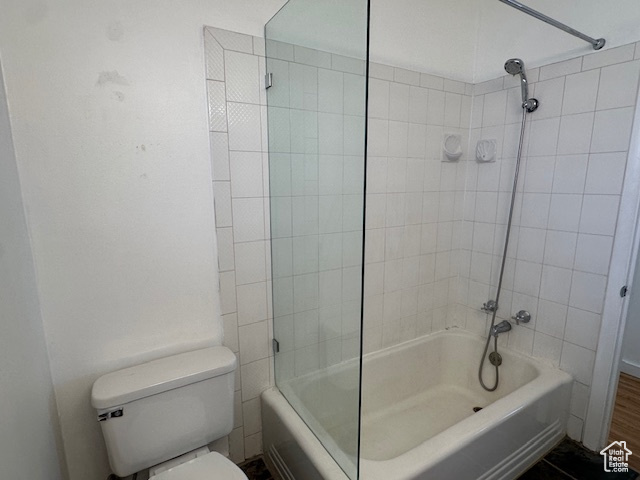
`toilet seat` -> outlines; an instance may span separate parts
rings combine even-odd
[[[212,452],[198,457],[149,478],[149,480],[249,480],[243,471],[227,458],[216,452]]]

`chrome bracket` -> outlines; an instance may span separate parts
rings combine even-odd
[[[279,343],[277,340],[278,339],[273,338],[272,341],[273,354],[279,353],[280,350]]]
[[[273,85],[273,74],[271,73],[267,73],[265,76],[265,89],[268,89],[272,87]]]
[[[113,410],[100,414],[99,414],[97,418],[98,422],[102,422],[113,418],[123,417],[123,408],[119,408],[114,410]]]
[[[523,108],[525,108],[526,109],[528,113],[532,113],[536,111],[540,105],[538,100],[534,98],[528,98],[523,104]]]
[[[500,354],[498,352],[494,351],[489,354],[489,360],[492,365],[496,366],[500,366],[502,363],[502,358]]]
[[[606,40],[603,38],[598,38],[600,39],[596,39],[595,43],[593,43],[593,46],[594,50],[598,50],[602,49],[605,45],[606,44]]]

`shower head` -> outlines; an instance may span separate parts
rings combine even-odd
[[[504,67],[507,73],[512,74],[510,75],[524,74],[524,64],[522,60],[517,58],[506,60]]]
[[[511,75],[520,75],[522,100],[522,107],[526,109],[529,113],[535,111],[539,105],[538,101],[534,98],[528,98],[528,81],[526,76],[524,63],[521,59],[513,58],[506,61],[504,67],[507,73]]]

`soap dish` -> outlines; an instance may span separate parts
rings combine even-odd
[[[447,161],[451,162],[459,160],[463,153],[461,146],[461,135],[459,134],[449,133],[451,134],[445,134],[443,141],[443,145],[444,159],[443,161]]]
[[[480,163],[484,163],[495,162],[497,149],[497,141],[494,139],[489,139],[487,140],[479,140],[477,144],[476,153],[476,161]]]

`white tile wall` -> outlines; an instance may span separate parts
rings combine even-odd
[[[270,245],[268,231],[268,213],[265,209],[265,202],[268,197],[267,145],[265,141],[265,99],[262,81],[264,69],[264,40],[214,28],[205,28],[205,54],[208,90],[212,165],[220,276],[220,285],[224,330],[224,344],[238,355],[239,361],[236,382],[236,398],[234,430],[229,437],[229,450],[232,459],[237,462],[261,453],[261,430],[259,393],[274,382],[271,364],[269,291],[270,267]]]
[[[530,92],[541,102],[540,110],[530,115],[519,182],[512,238],[505,278],[499,316],[507,318],[520,309],[528,309],[535,317],[529,325],[517,326],[503,338],[510,347],[545,359],[572,374],[575,380],[569,435],[580,440],[596,350],[610,259],[640,75],[640,62],[633,59],[633,46],[626,46],[543,67],[531,76]],[[498,79],[475,86],[472,107],[471,151],[478,138],[503,138],[497,163],[478,165],[468,160],[465,203],[478,206],[475,210],[464,208],[463,223],[471,239],[462,243],[458,301],[466,309],[456,309],[454,323],[483,334],[487,319],[476,312],[482,301],[494,295],[501,251],[487,248],[492,228],[496,231],[495,246],[502,246],[505,231],[498,226],[506,220],[509,200],[499,192],[509,191],[517,145],[514,141],[519,133],[519,88],[506,76],[502,85]],[[497,193],[505,201],[493,221],[493,196]],[[515,273],[510,272],[511,264],[515,264]]]
[[[368,352],[455,324],[486,335],[487,317],[477,310],[494,293],[502,251],[519,131],[519,86],[509,75],[473,86],[443,78],[371,63],[369,92],[364,349]],[[528,71],[532,93],[542,102],[539,110],[530,116],[499,315],[505,317],[524,307],[535,319],[501,337],[508,346],[549,361],[574,375],[570,428],[573,438],[581,437],[631,129],[640,67],[631,45]],[[270,182],[278,216],[272,220],[278,304],[273,306],[282,328],[278,335],[284,354],[292,357],[290,375],[298,375],[356,354],[347,335],[358,322],[358,231],[349,231],[362,207],[357,200],[360,144],[348,141],[361,127],[362,102],[349,93],[362,87],[362,63],[323,52],[273,43],[269,50],[283,61],[273,61],[270,70],[289,81],[270,93],[269,121],[272,171],[292,171],[292,179],[277,176]],[[230,437],[231,451],[237,461],[261,451],[258,393],[273,382],[270,352],[270,255],[268,197],[265,94],[261,88],[264,48],[261,40],[208,28],[206,37],[212,160],[226,344],[240,357],[236,429]],[[442,163],[441,144],[444,133],[461,133],[465,153],[458,163]],[[498,141],[497,162],[478,165],[474,160],[475,141],[486,138]]]
[[[207,27],[205,33],[209,81],[212,164],[220,251],[221,291],[225,321],[225,344],[238,353],[241,367],[237,386],[239,409],[235,429],[230,438],[231,452],[236,462],[261,452],[258,396],[274,379],[270,342],[274,329],[281,346],[279,376],[283,379],[342,361],[359,354],[360,292],[364,159],[364,61],[268,41],[269,67],[275,81],[269,93],[268,113],[261,74],[266,71],[265,49],[261,40]],[[409,85],[403,85],[398,91],[406,105],[387,135],[384,148],[405,156],[408,146],[408,117]],[[410,221],[419,222],[420,212],[399,202],[399,210],[388,221],[404,225],[405,211]],[[273,236],[275,311],[276,324],[271,323],[271,267],[270,236]],[[412,131],[412,150],[424,150],[424,137]],[[406,72],[398,78],[403,82],[419,84],[419,74]],[[270,226],[269,188],[272,194],[273,218]],[[417,193],[422,189],[422,179],[410,187]],[[405,298],[405,309],[411,310],[411,302]],[[270,149],[270,166],[266,153]]]
[[[367,196],[364,345],[367,352],[398,343],[451,325],[451,311],[457,273],[454,250],[457,244],[454,233],[460,230],[464,182],[464,162],[444,164],[441,146],[445,133],[460,133],[466,148],[471,115],[471,96],[466,94],[467,84],[416,72],[373,64],[370,68],[369,115],[369,153],[367,169]]]
[[[280,353],[277,358],[279,379],[284,379],[339,362],[359,354],[358,338],[362,233],[362,193],[364,170],[364,62],[305,48],[293,47],[293,58],[286,53],[287,49],[281,44],[269,43],[266,51],[282,60],[268,60],[269,70],[273,72],[275,81],[269,92],[269,119],[272,180],[273,214],[277,216],[271,226],[274,239],[275,297],[275,334],[280,343]],[[396,131],[395,139],[407,138],[408,132]],[[385,150],[389,148],[388,132],[384,144]],[[392,148],[401,148],[397,141],[391,143]]]

